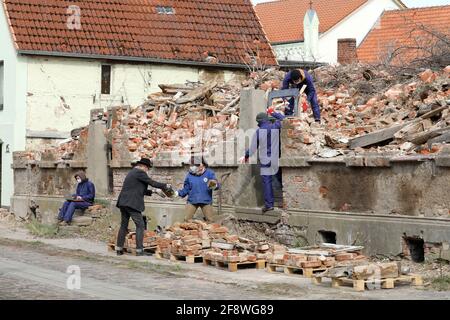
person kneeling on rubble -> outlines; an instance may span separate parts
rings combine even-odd
[[[188,173],[185,179],[183,189],[177,191],[177,195],[183,198],[188,196],[186,207],[186,213],[185,220],[187,221],[193,218],[198,208],[201,208],[203,214],[208,222],[213,222],[213,209],[212,204],[213,200],[212,195],[214,190],[218,190],[220,186],[213,170],[209,169],[206,161],[202,158],[191,158],[191,165]]]
[[[88,179],[83,171],[75,173],[74,177],[78,184],[77,183],[76,193],[67,198],[59,212],[58,220],[61,225],[68,225],[71,223],[75,210],[78,209],[84,210],[93,205],[95,197],[95,187],[93,183]]]
[[[301,89],[304,85],[306,86],[305,93],[313,111],[315,122],[320,123],[321,121],[320,109],[317,97],[317,94],[314,85],[312,76],[305,70],[301,69],[294,69],[286,74],[281,87],[282,90],[293,88]],[[292,116],[294,113],[294,98],[289,99],[289,106],[286,108],[285,113],[286,116]]]
[[[161,190],[165,193],[174,193],[171,186],[167,184],[156,182],[148,176],[149,170],[153,165],[150,159],[142,158],[127,175],[124,181],[123,186],[118,198],[116,206],[121,210],[121,223],[117,238],[116,251],[117,255],[123,255],[123,248],[125,243],[125,239],[128,232],[128,227],[130,216],[136,226],[136,256],[150,255],[148,253],[144,253],[144,249],[143,245],[145,225],[142,213],[145,210],[144,197],[153,195],[153,191],[148,189],[148,185]],[[156,191],[154,192],[160,194],[160,192]]]

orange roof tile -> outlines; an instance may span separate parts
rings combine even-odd
[[[272,50],[257,18],[250,0],[95,0],[74,1],[70,0],[2,0],[19,51],[43,51],[73,55],[91,55],[131,57],[160,60],[176,61],[206,62],[207,52],[218,58],[219,64],[245,65],[243,60],[249,50],[258,51],[262,62],[267,65],[277,64]],[[71,30],[66,26],[69,17],[68,6],[77,5],[81,11],[81,30]],[[175,14],[159,14],[156,6],[172,7]]]
[[[283,42],[303,41],[304,37],[303,22],[305,14],[310,7],[308,0],[281,0],[272,2],[262,3],[255,6],[255,10],[258,16],[270,42],[274,43]],[[313,4],[313,8],[317,13],[320,21],[319,30],[320,34],[326,32],[369,0],[314,0]]]
[[[391,60],[392,64],[397,64],[405,62],[410,62],[414,59],[429,54],[425,51],[432,47],[432,43],[436,43],[436,38],[422,29],[435,31],[443,34],[450,35],[450,5],[446,6],[441,6],[422,8],[402,10],[385,11],[378,21],[357,49],[358,58],[361,62],[372,63],[377,63],[386,61],[393,53],[397,56]],[[424,47],[426,50],[417,49],[413,47]]]

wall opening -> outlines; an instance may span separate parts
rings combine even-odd
[[[404,240],[409,251],[410,256],[412,261],[415,262],[424,262],[425,258],[424,245],[424,240],[420,238],[416,237],[405,237]]]
[[[336,233],[331,231],[319,230],[321,231],[318,231],[321,237],[323,242],[326,243],[336,244]]]
[[[101,94],[108,94],[108,96],[111,92],[111,65],[102,65],[101,68]]]

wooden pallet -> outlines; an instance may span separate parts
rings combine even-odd
[[[281,265],[279,264],[269,263],[267,266],[267,271],[272,273],[278,271],[276,270],[282,268],[284,273],[290,275],[295,274],[299,274],[304,276],[308,278],[312,278],[314,274],[314,273],[326,271],[328,267],[308,268],[304,268],[292,266]]]
[[[172,254],[170,256],[170,260],[173,261],[183,261],[189,264],[199,263],[203,262],[203,257],[201,256],[197,256],[191,255],[193,256],[188,256]]]
[[[403,275],[399,277],[395,278],[378,279],[370,280],[355,280],[347,278],[331,278],[331,287],[338,288],[345,285],[352,285],[355,291],[364,291],[366,287],[369,289],[378,289],[376,288],[390,289],[394,288],[396,283],[408,283],[413,286],[423,286],[423,281],[422,276],[413,274]],[[318,284],[322,283],[322,277],[313,277],[312,279],[313,283]]]
[[[239,270],[247,267],[259,269],[264,269],[266,265],[266,261],[264,260],[258,260],[254,262],[225,262],[207,259],[203,257],[203,264],[205,265],[209,265],[214,266],[221,269],[226,269],[231,272],[235,272]]]

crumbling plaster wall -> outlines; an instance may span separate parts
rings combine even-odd
[[[89,110],[101,108],[105,110],[109,107],[121,105],[139,106],[147,99],[148,94],[160,91],[158,84],[192,81],[192,82],[207,80],[211,78],[228,80],[234,77],[239,77],[243,75],[242,71],[232,71],[219,68],[205,69],[192,66],[160,65],[145,63],[120,63],[90,59],[61,58],[53,57],[30,57],[28,64],[28,86],[26,128],[31,131],[49,131],[68,132],[74,128],[86,125],[89,121]],[[101,94],[101,68],[103,64],[112,65],[111,84],[111,95]]]

